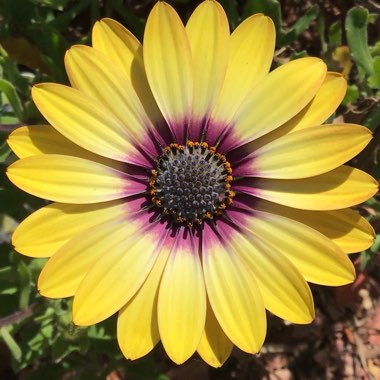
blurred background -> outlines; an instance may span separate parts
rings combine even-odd
[[[116,317],[89,328],[78,328],[71,324],[71,300],[50,300],[40,297],[36,290],[36,280],[45,260],[24,257],[14,252],[10,243],[10,236],[18,223],[46,202],[30,196],[11,185],[5,175],[6,167],[16,159],[6,144],[7,135],[18,126],[41,123],[43,119],[31,100],[30,89],[33,84],[48,81],[68,83],[63,64],[64,52],[73,44],[91,44],[91,28],[95,21],[103,17],[111,17],[121,22],[141,40],[147,16],[155,1],[150,0],[0,0],[0,380],[27,379],[99,379],[116,380],[221,379],[280,379],[380,379],[380,277],[379,234],[371,249],[351,256],[357,270],[357,278],[354,284],[345,287],[331,288],[312,286],[316,307],[316,319],[313,324],[305,326],[292,325],[268,314],[268,338],[259,356],[251,356],[236,350],[221,369],[210,368],[195,356],[182,366],[173,365],[159,345],[150,355],[134,362],[126,361],[119,350],[115,336]],[[309,55],[323,58],[331,71],[341,72],[348,80],[348,91],[342,104],[329,121],[358,123],[367,126],[374,134],[374,138],[365,150],[351,163],[379,179],[380,107],[380,4],[375,0],[220,0],[228,15],[232,30],[244,19],[253,13],[262,12],[274,19],[277,31],[277,42],[273,68],[293,59]],[[357,210],[371,222],[376,231],[380,233],[380,199],[372,199]],[[186,0],[171,0],[185,22],[200,1]]]

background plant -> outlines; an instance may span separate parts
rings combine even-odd
[[[115,318],[86,329],[73,326],[71,322],[71,300],[46,300],[36,293],[36,278],[45,260],[30,259],[15,254],[10,243],[11,234],[17,223],[45,203],[22,192],[10,184],[5,175],[6,168],[15,158],[6,144],[7,135],[20,125],[45,123],[31,100],[30,91],[33,84],[45,81],[68,83],[63,64],[64,52],[73,44],[89,44],[92,25],[101,17],[112,17],[120,21],[141,39],[147,15],[153,4],[154,0],[1,0],[0,6],[0,262],[0,378],[8,379],[61,379],[152,379],[160,380],[182,376],[165,357],[158,347],[152,355],[135,362],[125,362],[118,348],[114,334]],[[354,164],[370,173],[376,178],[380,178],[379,153],[380,131],[380,40],[376,32],[380,26],[379,6],[373,1],[333,1],[325,0],[300,2],[295,0],[221,0],[233,28],[247,16],[259,12],[269,15],[276,25],[277,39],[274,67],[293,59],[307,55],[320,56],[326,61],[330,70],[342,72],[350,84],[342,105],[330,119],[363,124],[373,131],[374,138],[366,150],[356,158]],[[317,308],[329,318],[337,300],[341,308],[334,322],[346,323],[356,317],[357,310],[348,308],[347,301],[358,295],[361,288],[371,292],[371,285],[380,283],[376,270],[379,266],[378,254],[380,239],[379,234],[372,248],[361,254],[353,257],[359,272],[358,281],[351,287],[342,290],[317,289]],[[282,344],[280,351],[289,343],[285,334],[282,340],[272,336],[279,328],[279,321],[270,322],[269,337],[262,358],[249,358],[237,352],[221,370],[210,370],[194,358],[196,368],[201,368],[201,373],[193,378],[230,378],[232,371],[239,378],[261,379],[261,375],[271,371],[266,354],[274,344]],[[380,206],[377,199],[372,199],[358,210],[372,222],[376,230],[380,229]],[[185,21],[199,1],[178,0],[172,2]],[[298,361],[307,350],[288,358],[289,367],[297,373],[303,373]],[[314,354],[324,349],[323,339],[330,339],[328,334],[312,347]],[[372,377],[368,359],[364,357],[362,367]],[[372,309],[377,310],[377,294],[372,294]],[[246,377],[253,367],[257,368],[254,377]],[[319,365],[319,370],[329,372],[327,366]],[[313,357],[315,367],[319,361]]]

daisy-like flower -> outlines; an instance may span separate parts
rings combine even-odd
[[[42,295],[53,298],[73,297],[73,322],[81,327],[95,324],[118,312],[117,337],[125,358],[136,359],[150,352],[160,340],[170,358],[177,363],[182,363],[196,352],[211,366],[221,366],[235,345],[248,353],[258,353],[266,335],[266,310],[293,323],[310,323],[314,318],[313,300],[307,281],[332,286],[346,284],[355,279],[354,267],[346,254],[369,248],[373,239],[373,230],[364,218],[348,208],[372,197],[378,189],[375,180],[362,171],[343,165],[361,151],[371,139],[371,133],[362,126],[350,124],[321,125],[335,110],[344,96],[346,84],[341,74],[326,72],[326,66],[319,58],[302,58],[287,63],[269,73],[275,45],[275,30],[271,20],[260,13],[248,18],[231,34],[225,12],[215,0],[206,0],[197,7],[185,27],[171,5],[161,1],[154,6],[148,18],[142,46],[130,32],[111,19],[103,19],[93,27],[92,47],[74,46],[66,53],[65,64],[72,87],[50,83],[34,86],[32,94],[35,103],[50,125],[21,127],[10,135],[9,144],[20,159],[9,167],[8,176],[14,184],[33,195],[53,201],[24,220],[12,236],[16,251],[31,257],[50,257],[40,275],[37,286]]]

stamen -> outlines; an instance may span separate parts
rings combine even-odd
[[[153,170],[149,183],[148,193],[152,196],[151,202],[160,209],[163,216],[169,215],[174,223],[187,225],[190,229],[195,225],[201,225],[205,219],[210,220],[217,215],[221,215],[226,206],[232,203],[233,193],[230,189],[233,178],[231,166],[224,155],[216,152],[216,147],[209,147],[206,142],[187,141],[186,145],[171,144],[164,149],[163,153],[157,160],[157,167]]]

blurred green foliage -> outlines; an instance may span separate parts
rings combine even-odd
[[[45,260],[29,259],[15,253],[10,245],[11,234],[18,222],[45,203],[18,190],[7,181],[5,174],[6,166],[16,159],[6,144],[7,135],[19,125],[43,122],[42,118],[31,100],[30,91],[33,84],[45,81],[67,83],[63,62],[65,51],[70,45],[80,43],[89,44],[92,24],[101,17],[114,17],[123,23],[141,40],[146,17],[154,1],[90,0],[1,0],[0,8],[0,209],[0,345],[6,345],[11,368],[4,368],[0,375],[11,379],[13,375],[22,372],[24,379],[58,379],[70,372],[75,379],[103,379],[114,370],[127,373],[130,379],[163,380],[167,378],[162,373],[162,363],[156,361],[153,354],[134,363],[123,360],[115,339],[115,318],[87,329],[74,327],[71,322],[71,300],[45,300],[36,293],[36,280]],[[308,54],[319,55],[327,62],[329,69],[343,72],[349,82],[347,94],[342,106],[338,111],[340,115],[344,113],[367,126],[373,131],[375,138],[366,151],[358,157],[357,164],[379,178],[380,172],[377,163],[378,143],[380,132],[380,40],[368,42],[368,30],[375,22],[377,16],[360,7],[352,7],[344,16],[344,20],[328,20],[323,11],[316,5],[310,7],[292,23],[284,22],[281,4],[278,0],[220,0],[228,15],[232,29],[250,14],[260,12],[273,18],[277,32],[276,52],[274,65]],[[179,0],[170,2],[181,11],[181,15],[185,20],[199,1]],[[365,206],[369,220],[379,225],[380,206],[374,198]],[[362,268],[368,268],[380,248],[380,236],[375,245],[362,255]],[[315,36],[311,42],[305,39],[305,34]]]

